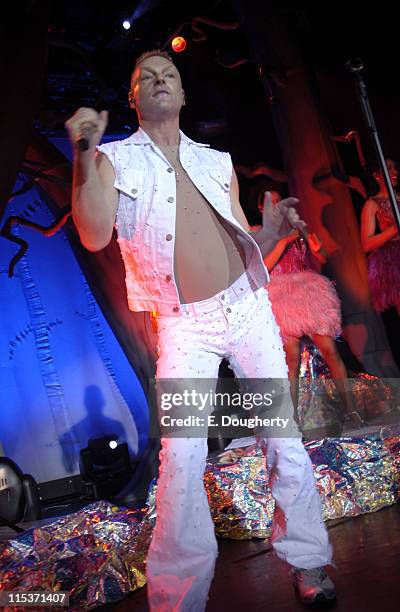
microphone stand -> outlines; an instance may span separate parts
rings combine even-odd
[[[391,182],[377,129],[367,93],[366,86],[361,73],[364,67],[362,60],[358,58],[354,60],[348,60],[346,63],[347,70],[353,75],[355,83],[356,91],[358,97],[363,111],[364,117],[376,151],[381,168],[388,193],[395,221],[400,234],[400,213],[396,195]]]

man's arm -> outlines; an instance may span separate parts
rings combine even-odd
[[[273,206],[269,192],[265,192],[264,200],[263,221],[262,227],[254,231],[250,227],[240,204],[239,195],[239,189],[237,177],[233,169],[232,174],[230,192],[232,211],[234,217],[240,224],[253,238],[259,246],[263,258],[272,251],[280,239],[288,235],[292,230],[292,228],[300,230],[306,228],[305,222],[300,219],[294,206],[299,201],[295,198],[285,198]]]
[[[247,232],[251,233],[251,230],[244,212],[241,206],[239,198],[239,188],[237,176],[235,171],[233,168],[230,189],[230,193],[232,214],[238,222]]]
[[[82,243],[89,251],[98,251],[105,247],[111,239],[118,202],[118,192],[114,187],[115,176],[113,167],[105,155],[96,153],[96,146],[100,141],[107,124],[107,116],[106,112],[98,113],[94,109],[81,108],[65,123],[68,131],[74,151],[72,201],[72,207],[73,219],[78,231]],[[75,145],[76,140],[82,129],[82,124],[89,124],[93,126],[89,144],[89,149],[85,151],[79,151]]]

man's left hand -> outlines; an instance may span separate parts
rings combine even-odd
[[[270,192],[266,191],[264,197],[262,228],[267,236],[278,241],[289,234],[293,228],[301,231],[307,228],[306,224],[299,216],[295,207],[299,202],[298,198],[290,197],[281,200],[273,205]]]
[[[267,190],[264,195],[264,204],[263,211],[262,226],[253,236],[259,247],[263,256],[270,252],[278,241],[291,233],[293,228],[297,229],[301,232],[306,230],[306,224],[299,216],[295,207],[299,201],[297,198],[291,197],[281,200],[275,204],[272,204],[271,195]]]

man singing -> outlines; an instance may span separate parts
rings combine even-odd
[[[294,207],[298,200],[288,197],[273,208],[266,193],[262,227],[252,234],[239,201],[238,184],[230,156],[189,139],[179,128],[179,115],[185,99],[179,72],[166,52],[156,50],[145,53],[137,59],[132,76],[128,102],[138,115],[140,128],[127,139],[98,146],[107,124],[107,113],[81,107],[66,124],[73,145],[85,132],[89,147],[84,151],[75,146],[73,197],[73,218],[84,246],[91,251],[101,250],[109,243],[115,225],[125,266],[128,304],[132,311],[157,312],[159,354],[156,379],[217,379],[220,361],[225,357],[239,379],[287,379],[287,368],[279,333],[265,288],[269,278],[262,258],[288,230],[288,225],[298,229],[304,226]],[[203,481],[207,449],[207,437],[162,437],[157,492],[157,519],[147,559],[148,596],[152,612],[186,611],[201,612],[205,607],[217,555],[217,544]],[[334,585],[322,568],[331,562],[331,548],[322,518],[320,500],[315,485],[311,463],[299,436],[263,439],[276,509],[272,541],[276,554],[291,565],[297,594],[304,603],[335,599]]]

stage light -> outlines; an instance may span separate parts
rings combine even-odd
[[[133,468],[130,459],[128,446],[126,442],[118,442],[118,436],[115,434],[106,434],[102,437],[88,440],[88,447],[80,450],[80,470],[87,496],[93,499],[105,499],[112,500],[115,495],[125,486],[132,476],[133,472]]]
[[[128,20],[124,20],[122,24],[122,26],[125,30],[129,30],[131,27],[131,22]]]
[[[6,457],[0,457],[0,525],[6,525],[18,532],[24,531],[16,523],[22,521],[33,521],[41,518],[40,499],[37,484],[33,477],[28,474],[24,474],[18,466],[10,459]]]
[[[183,52],[186,48],[187,43],[186,42],[185,38],[180,36],[174,37],[171,43],[171,46],[174,52],[179,53]]]

